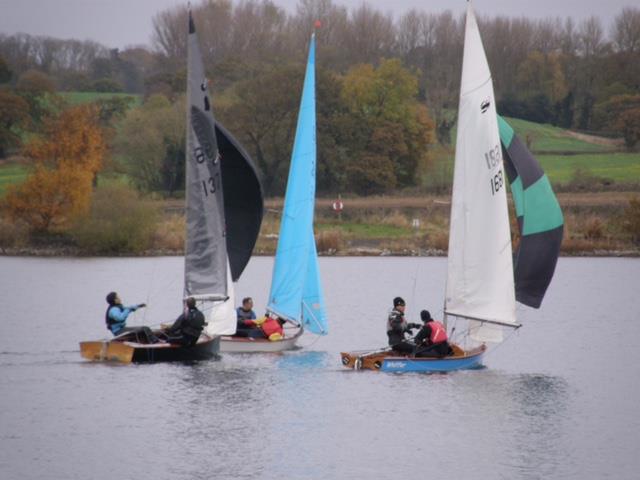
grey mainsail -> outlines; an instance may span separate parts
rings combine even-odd
[[[187,96],[186,195],[186,217],[185,276],[184,295],[200,299],[223,300],[227,298],[227,258],[224,211],[220,158],[215,132],[215,124],[208,91],[208,83],[206,78],[191,12],[189,12]]]

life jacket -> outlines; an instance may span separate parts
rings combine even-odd
[[[394,309],[390,313],[388,317],[387,324],[387,332],[395,331],[393,325],[391,323],[399,317],[401,320],[400,327],[403,333],[407,328],[407,322],[405,318],[403,313],[398,311]]]
[[[188,312],[181,327],[183,335],[187,336],[193,339],[197,340],[204,328],[205,321],[204,316],[198,309],[188,310]]]
[[[267,338],[272,341],[281,340],[284,336],[284,331],[282,326],[278,320],[270,317],[267,317],[265,321],[260,325],[260,327]]]
[[[443,324],[437,321],[433,320],[429,324],[431,330],[430,337],[430,341],[432,344],[436,344],[444,342],[448,340],[448,335],[447,337],[446,329]]]
[[[118,321],[111,318],[110,319],[109,313],[112,308],[117,308],[121,310],[122,312],[123,308],[121,305],[109,305],[105,313],[105,320],[106,326],[109,331],[112,331],[112,327],[117,324],[122,323]]]
[[[237,320],[251,320],[255,319],[255,315],[253,311],[254,310],[245,311],[242,307],[238,307],[236,310]]]

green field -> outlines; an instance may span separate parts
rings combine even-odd
[[[72,105],[77,105],[115,97],[122,98],[130,98],[134,99],[131,107],[139,106],[142,102],[142,96],[133,94],[104,92],[59,92],[59,95]]]
[[[6,187],[9,185],[19,183],[25,180],[29,172],[29,168],[22,165],[11,164],[9,165],[0,165],[0,197],[2,197],[6,191]],[[110,173],[106,174],[98,174],[98,181],[99,185],[129,185],[130,183],[129,178],[123,174],[117,174]]]
[[[16,183],[22,182],[26,178],[28,171],[26,167],[19,165],[0,165],[0,196],[4,195],[7,186]]]
[[[546,124],[539,124],[520,119],[506,118],[507,122],[511,125],[523,142],[525,142],[527,135],[532,136],[532,146],[531,150],[535,153],[548,152],[582,152],[586,153],[593,152],[609,152],[616,149],[612,146],[598,145],[574,138],[567,134],[566,130]]]
[[[617,149],[613,146],[594,144],[573,137],[564,129],[547,124],[540,124],[524,120],[507,117],[505,118],[515,131],[519,138],[526,143],[527,135],[531,136],[532,141],[531,145],[531,149],[534,153],[553,152],[587,153],[610,152]],[[456,128],[451,130],[451,145],[455,147],[456,137]]]
[[[612,180],[616,183],[640,183],[640,153],[607,153],[603,154],[563,155],[540,155],[536,156],[552,183],[568,183],[574,176],[575,172],[579,169],[591,175]]]

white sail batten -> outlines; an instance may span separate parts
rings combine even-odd
[[[231,270],[229,264],[227,264],[227,293],[228,299],[214,302],[206,316],[207,320],[207,325],[204,331],[210,335],[231,335],[235,334],[237,325],[235,302],[234,285],[231,276]]]
[[[516,316],[511,241],[506,194],[506,177],[503,166],[494,95],[490,72],[473,10],[469,2],[467,12],[456,147],[450,229],[445,311],[458,316],[517,327]],[[501,325],[483,324],[477,329],[473,329],[472,336],[481,341],[501,341]]]

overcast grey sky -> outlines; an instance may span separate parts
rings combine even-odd
[[[60,38],[92,39],[110,47],[122,47],[135,44],[151,44],[152,19],[155,13],[178,4],[187,4],[186,0],[0,0],[0,32],[7,34],[23,32],[35,35],[44,35]],[[640,0],[474,0],[474,8],[479,15],[496,16],[524,16],[534,18],[573,16],[578,21],[593,15],[599,16],[603,21],[607,30],[614,17],[626,6],[640,6]],[[367,0],[368,4],[384,12],[391,12],[396,16],[412,8],[435,13],[448,9],[458,13],[463,13],[466,0]],[[296,0],[274,0],[276,4],[290,11],[295,11]],[[363,4],[362,0],[333,0],[338,4],[353,8]],[[197,4],[199,0],[191,2]]]

